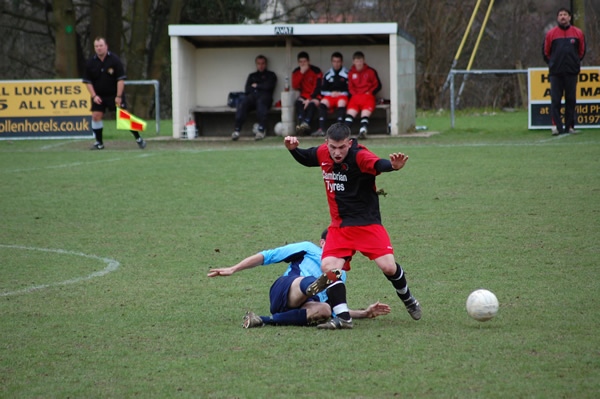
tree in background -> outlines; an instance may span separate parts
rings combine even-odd
[[[76,56],[79,54],[77,47],[77,36],[75,32],[76,19],[75,10],[72,0],[56,0],[52,3],[55,11],[50,22],[52,30],[55,34],[55,48],[54,65],[56,76],[67,78],[77,78],[79,75],[78,67],[79,61]]]
[[[122,40],[124,27],[122,22],[122,2],[118,0],[92,0],[89,7],[80,6],[78,10],[81,21],[80,28],[85,28],[81,31],[84,38],[84,43],[89,44],[89,47],[93,46],[93,42],[96,37],[105,37],[110,50],[122,57]],[[90,50],[86,47],[85,51],[87,54]]]
[[[202,0],[189,0],[186,4],[182,11],[181,20],[181,24],[238,24],[258,18],[261,2],[256,0],[243,2],[238,0],[214,0],[210,1]]]
[[[0,75],[5,79],[81,78],[86,58],[92,55],[94,38],[101,36],[106,38],[110,50],[119,55],[125,64],[129,80],[159,80],[161,89],[161,109],[165,115],[170,114],[170,39],[168,35],[168,24],[181,24],[182,16],[187,23],[238,23],[258,16],[257,9],[248,5],[244,5],[238,0],[214,0],[210,1],[196,0],[96,0],[86,3],[75,3],[71,0],[40,1],[32,0],[0,1],[0,34],[3,38],[1,48],[6,56],[0,59]],[[127,90],[129,104],[139,116],[150,117],[154,108],[152,87],[131,85]]]
[[[106,37],[110,50],[120,55],[125,63],[129,80],[160,80],[161,112],[165,118],[170,116],[170,58],[168,24],[230,24],[259,22],[282,23],[398,22],[399,27],[415,39],[417,63],[417,99],[419,108],[437,108],[449,106],[449,95],[442,88],[476,2],[460,0],[204,0],[94,0],[87,2],[75,2],[71,0],[0,0],[0,47],[4,56],[0,58],[0,76],[4,79],[76,78],[81,76],[84,60],[93,53],[93,39],[97,36]],[[555,23],[557,4],[543,0],[496,0],[473,65],[474,69],[512,69],[519,63],[523,68],[544,66],[540,51],[545,28]],[[461,106],[518,106],[521,101],[516,77],[490,76],[483,84],[475,78],[467,80]],[[588,47],[584,65],[600,65],[600,52],[596,43],[600,43],[600,2],[592,0],[574,0],[574,23],[585,31]],[[150,118],[153,107],[152,87],[131,85],[127,90],[130,104],[138,115]],[[488,4],[484,1],[474,23],[457,68],[465,69]]]

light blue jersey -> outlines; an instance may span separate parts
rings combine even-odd
[[[320,277],[322,275],[321,266],[321,261],[322,249],[318,246],[311,242],[306,241],[286,245],[278,248],[266,250],[260,252],[264,258],[263,266],[282,262],[290,263],[283,276],[291,275]],[[322,303],[327,301],[327,297],[326,290],[318,294],[319,299]],[[346,274],[343,270],[341,278],[344,283],[346,282]]]

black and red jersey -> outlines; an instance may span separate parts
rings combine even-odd
[[[352,145],[343,163],[336,164],[331,157],[326,143],[319,146],[306,149],[297,149],[290,151],[294,158],[304,166],[315,167],[321,167],[324,182],[331,216],[331,226],[337,227],[354,226],[364,226],[374,224],[381,224],[381,219],[378,194],[376,192],[376,176],[380,173],[376,168],[376,163],[380,161],[389,162],[381,159],[365,147],[353,140]]]
[[[586,51],[586,46],[583,32],[579,29],[571,25],[564,27],[559,25],[553,28],[546,34],[543,47],[543,54],[544,60],[548,63],[550,75],[564,74],[577,75],[580,71],[580,65]]]

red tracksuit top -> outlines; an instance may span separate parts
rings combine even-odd
[[[543,52],[544,60],[548,63],[550,75],[568,74],[575,75],[580,72],[580,64],[586,52],[586,45],[583,32],[578,28],[571,25],[567,27],[563,27],[559,25],[550,30],[545,37],[543,48]]]
[[[307,99],[320,99],[320,94],[321,80],[323,76],[322,71],[317,66],[310,65],[309,69],[303,74],[300,72],[300,68],[298,67],[293,70],[292,77],[292,89],[300,91],[300,97]]]
[[[368,94],[375,95],[381,88],[381,83],[376,71],[365,63],[360,72],[353,65],[348,74],[348,87],[351,95],[362,94]]]

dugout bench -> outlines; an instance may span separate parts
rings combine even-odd
[[[190,111],[196,124],[198,136],[221,136],[233,133],[234,122],[236,109],[228,106],[217,106],[209,107],[197,106]],[[377,104],[376,108],[371,117],[369,127],[369,134],[389,134],[389,129],[391,121],[391,108],[390,104]],[[269,112],[266,130],[267,136],[274,136],[274,125],[282,120],[282,111],[281,107],[272,107]],[[242,128],[241,135],[250,137],[253,124],[258,122],[254,111],[249,113],[247,119]],[[318,111],[317,111],[311,125],[311,132],[317,130],[318,126]],[[352,127],[353,134],[357,134],[360,126],[360,118],[357,117]],[[335,117],[335,113],[329,113],[326,127],[330,126]]]

